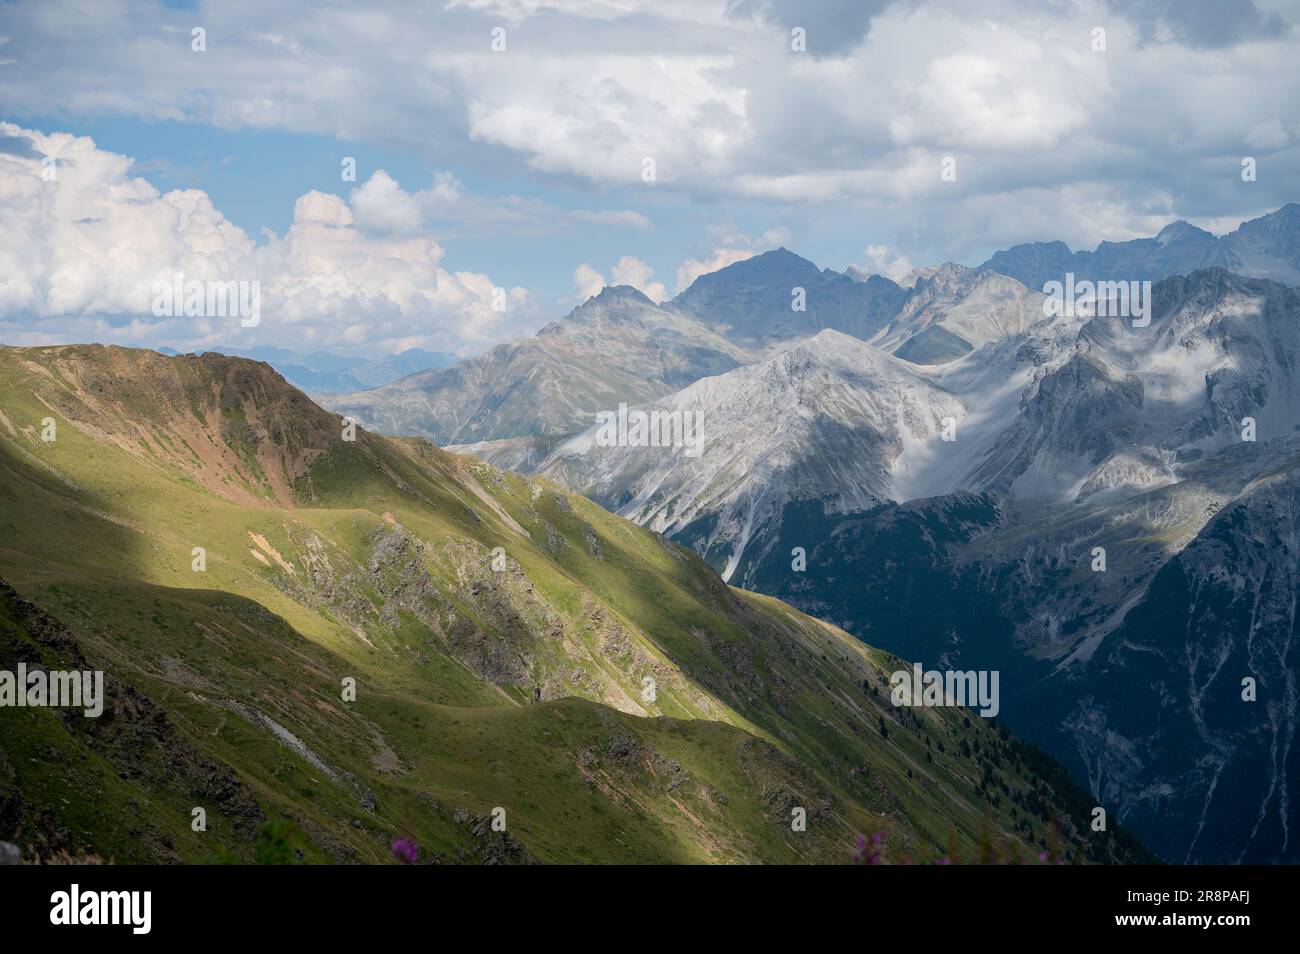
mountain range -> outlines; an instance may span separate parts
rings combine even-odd
[[[450,366],[460,360],[456,355],[413,348],[396,354],[375,358],[343,356],[323,351],[300,353],[269,345],[243,349],[218,347],[210,350],[220,353],[246,357],[270,364],[293,385],[310,394],[340,393],[382,386],[423,370]],[[158,352],[171,356],[179,354],[174,348],[161,347]]]
[[[1031,288],[1041,288],[1045,281],[1059,280],[1064,273],[1073,272],[1079,279],[1120,281],[1137,279],[1153,281],[1202,269],[1219,267],[1252,277],[1266,278],[1292,285],[1300,283],[1300,204],[1290,203],[1271,213],[1242,223],[1237,230],[1220,237],[1181,220],[1169,224],[1154,237],[1120,242],[1103,242],[1093,251],[1073,251],[1063,242],[1041,242],[1018,245],[994,254],[979,268],[1004,274]]]
[[[298,860],[377,861],[402,837],[435,861],[844,861],[857,834],[883,830],[893,860],[973,855],[994,840],[1009,852],[1115,862],[1147,858],[1128,831],[1167,862],[1296,862],[1297,596],[1300,592],[1300,296],[1294,272],[1300,221],[1292,204],[1219,238],[1178,222],[1153,237],[1077,253],[1058,242],[1014,247],[973,268],[945,262],[901,281],[822,269],[781,248],[703,276],[673,300],[658,304],[630,286],[609,287],[536,334],[468,360],[313,402],[267,364],[222,354],[178,355],[91,346],[0,350],[0,629],[0,667],[101,668],[110,688],[102,720],[45,709],[0,709],[0,835],[34,858],[248,861],[288,838]],[[952,709],[893,706],[889,673],[910,665],[1001,673],[997,723]],[[1103,307],[1052,309],[1043,290],[1072,272],[1077,280],[1152,282],[1144,320]],[[654,421],[698,421],[701,446],[610,437],[601,416],[626,406]],[[1111,814],[1109,832],[1089,830],[1096,806]],[[206,833],[190,826],[197,806],[213,821]],[[351,373],[321,357],[316,374]]]
[[[92,345],[0,350],[0,670],[103,671],[106,689],[101,717],[53,707],[0,707],[0,836],[32,860],[381,862],[399,841],[426,862],[849,862],[858,835],[881,834],[887,859],[976,858],[994,848],[1025,860],[1136,861],[1149,857],[1122,829],[1090,831],[1091,802],[1058,765],[996,724],[954,708],[895,708],[889,675],[908,663],[769,597],[727,586],[700,556],[545,480],[501,471],[418,438],[390,438],[348,425],[291,386],[267,364],[214,353],[168,357],[149,351]]]
[[[1300,207],[1292,203],[1218,238],[1180,221],[1147,238],[1076,253],[1060,242],[1015,246],[973,269],[949,263],[920,270],[906,286],[831,273],[780,249],[704,276],[670,303],[642,303],[647,322],[690,320],[737,348],[732,368],[684,371],[680,385],[563,395],[569,432],[546,404],[448,439],[486,461],[545,477],[696,550],[732,583],[773,595],[904,657],[1005,673],[1007,722],[1060,757],[1090,791],[1167,861],[1218,862],[1300,861],[1286,833],[1299,819],[1288,781],[1296,771],[1295,681],[1296,516],[1289,502],[1300,438],[1300,271]],[[608,446],[595,415],[623,402],[666,417],[688,411],[704,423],[705,451],[693,457],[682,447]],[[1152,282],[1149,323],[1124,315],[1046,307],[1044,286],[1073,272],[1077,280]],[[464,398],[444,377],[436,391],[439,407],[454,408]],[[585,357],[590,380],[607,375],[597,340]],[[395,433],[423,418],[397,414],[377,424]],[[807,312],[790,311],[792,282],[805,292]],[[1228,552],[1242,563],[1215,562]]]
[[[580,429],[596,411],[620,400],[641,403],[670,392],[698,378],[735,368],[749,358],[746,351],[688,314],[670,306],[659,306],[630,286],[614,286],[591,298],[561,321],[551,322],[531,338],[498,346],[480,356],[446,369],[424,371],[386,386],[327,400],[330,408],[385,432],[421,435],[439,444],[467,443],[501,436],[558,437]]]

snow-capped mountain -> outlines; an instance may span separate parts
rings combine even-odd
[[[709,423],[710,444],[696,459],[661,448],[598,446],[595,426],[568,440],[553,435],[457,447],[503,466],[544,473],[631,518],[697,547],[729,578],[742,583],[778,533],[787,504],[817,500],[827,514],[861,511],[883,501],[900,502],[958,492],[991,492],[1020,513],[1101,506],[1178,483],[1199,459],[1239,440],[1243,419],[1252,415],[1258,440],[1289,433],[1300,419],[1296,375],[1298,291],[1216,269],[1156,285],[1152,325],[1141,329],[1121,318],[1044,314],[1043,298],[1004,276],[949,265],[918,281],[898,315],[868,343],[831,330],[782,348],[773,357],[694,384],[644,406],[646,411],[693,411]],[[937,331],[963,343],[959,353],[942,358],[931,350],[922,364],[902,357]],[[944,418],[951,422],[950,440],[942,434]]]
[[[1043,314],[1042,297],[1003,277],[943,267],[919,280],[900,313],[870,344],[826,331],[767,360],[701,381],[652,405],[665,410],[687,405],[726,425],[725,440],[693,459],[642,449],[590,447],[589,435],[561,444],[540,466],[545,473],[695,547],[738,584],[777,595],[908,656],[957,667],[999,669],[1009,689],[1004,711],[1012,725],[1051,746],[1116,816],[1173,861],[1297,860],[1280,832],[1300,821],[1286,778],[1295,739],[1297,664],[1285,651],[1295,629],[1297,511],[1290,500],[1300,458],[1300,290],[1214,268],[1156,284],[1148,327],[1120,317]],[[970,345],[946,360],[919,365],[897,357],[903,345],[937,326]],[[1243,711],[1241,680],[1249,675],[1269,700]],[[890,409],[926,424],[889,428]],[[955,421],[956,440],[942,440],[942,419]],[[806,554],[806,570],[791,564],[797,547]]]
[[[970,422],[973,401],[956,376],[984,361],[1030,375],[999,427],[975,432],[948,487],[937,496],[832,516],[790,506],[780,517],[781,536],[754,564],[739,566],[732,578],[801,606],[912,658],[938,659],[954,667],[1000,669],[1009,695],[1003,710],[1011,725],[1050,746],[1089,786],[1101,803],[1170,861],[1300,861],[1285,832],[1300,822],[1300,809],[1287,780],[1294,775],[1298,662],[1289,650],[1297,631],[1299,511],[1294,500],[1300,462],[1300,290],[1210,269],[1157,284],[1150,327],[1104,317],[1033,325],[1023,337],[988,346],[931,371],[931,381],[964,400]],[[807,547],[807,571],[791,572],[788,549]],[[1255,680],[1258,703],[1241,699],[1246,677]],[[973,429],[959,424],[957,442],[935,448],[960,448]]]
[[[1179,221],[1165,228],[1155,238],[1104,244],[1094,252],[1073,253],[1062,243],[1034,243],[999,252],[976,270],[951,264],[916,269],[902,286],[878,275],[855,277],[818,266],[781,247],[700,277],[674,300],[659,306],[629,286],[610,288],[530,338],[501,345],[484,355],[448,368],[422,372],[380,388],[329,398],[328,406],[379,430],[423,435],[441,443],[468,445],[506,465],[535,465],[554,447],[554,439],[581,431],[601,409],[653,400],[706,375],[721,373],[761,357],[766,351],[830,328],[867,341],[913,364],[929,367],[949,363],[981,347],[1014,338],[1040,322],[1042,285],[1073,271],[1080,280],[1153,280],[1210,266],[1300,282],[1300,206],[1291,204],[1219,238]]]
[[[767,359],[694,384],[643,408],[647,413],[690,411],[705,420],[709,439],[705,452],[694,458],[655,447],[599,446],[596,426],[539,456],[535,441],[526,450],[516,441],[458,449],[477,453],[499,466],[521,463],[599,501],[623,515],[690,544],[716,564],[726,577],[741,582],[778,535],[787,505],[814,500],[826,514],[860,511],[884,501],[902,501],[974,487],[971,475],[1015,416],[1022,393],[1040,376],[1066,362],[1083,319],[1045,315],[1041,298],[1007,277],[949,265],[918,281],[899,314],[868,343],[831,329],[783,348]],[[903,358],[915,341],[934,340],[937,332],[963,344],[958,353],[942,359],[931,351],[923,364]]]

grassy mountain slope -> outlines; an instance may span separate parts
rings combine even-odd
[[[381,861],[399,834],[418,841],[424,857],[447,861],[847,861],[856,833],[885,830],[890,853],[974,852],[983,826],[1034,853],[1047,841],[1049,820],[1063,832],[1067,853],[1098,859],[1139,857],[1122,837],[1086,833],[1087,800],[1012,738],[956,709],[897,710],[888,703],[888,674],[901,663],[776,601],[727,587],[697,556],[557,488],[435,449],[430,443],[359,432],[345,441],[338,420],[290,387],[269,366],[215,354],[176,357],[98,346],[0,350],[0,574],[16,591],[0,590],[0,668],[39,658],[52,668],[104,668],[110,704],[99,721],[52,709],[0,709],[0,838],[19,841],[29,856],[65,852],[120,861],[253,859],[266,819],[291,819],[302,834],[294,852],[304,860]],[[208,831],[190,830],[192,807],[207,809]],[[807,810],[807,831],[791,830],[792,808]],[[491,830],[493,808],[505,809],[506,832]],[[343,699],[343,680],[356,679],[356,701]]]

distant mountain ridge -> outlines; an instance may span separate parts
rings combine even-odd
[[[416,434],[445,445],[506,438],[560,436],[586,428],[599,410],[651,400],[707,375],[721,373],[748,361],[750,354],[672,304],[658,305],[631,286],[610,286],[562,318],[545,326],[533,337],[499,345],[484,354],[451,367],[421,372],[380,388],[326,399],[328,406],[380,431],[398,434]]]
[[[1289,285],[1300,284],[1300,204],[1290,203],[1273,212],[1245,222],[1232,232],[1220,237],[1180,220],[1168,225],[1154,237],[1123,242],[1102,242],[1094,251],[1073,251],[1061,241],[1021,244],[996,253],[978,267],[1012,277],[1032,289],[1041,290],[1045,282],[1060,279],[1069,271],[1080,279],[1117,281],[1124,280],[1158,280],[1216,266],[1251,277],[1267,278]]]
[[[277,347],[261,346],[247,349],[221,348],[208,349],[219,353],[251,358],[270,364],[295,386],[310,394],[324,394],[345,392],[381,386],[422,370],[451,366],[460,360],[457,355],[412,348],[396,354],[375,358],[347,357],[326,352],[300,353]],[[171,357],[180,354],[175,349],[164,347],[156,350]]]
[[[1036,320],[1043,285],[1073,272],[1079,281],[1153,281],[1214,267],[1289,284],[1300,284],[1300,205],[1290,203],[1219,238],[1184,222],[1173,222],[1153,238],[1103,243],[1093,252],[1073,252],[1062,242],[1031,243],[1000,251],[974,269],[950,263],[914,269],[903,284],[853,268],[844,273],[822,268],[784,248],[767,251],[701,276],[675,298],[658,305],[628,285],[608,288],[531,337],[497,346],[488,353],[445,369],[424,370],[374,391],[327,394],[328,405],[384,432],[418,434],[442,444],[486,446],[515,464],[538,464],[561,438],[585,429],[603,409],[656,399],[699,378],[758,360],[768,351],[828,329],[872,342],[901,358],[922,366],[947,363],[994,338],[1014,333]]]
[[[830,269],[820,270],[814,264],[782,247],[754,256],[698,278],[670,304],[690,314],[739,345],[752,350],[833,329],[864,340],[872,336],[897,310],[905,297],[905,291],[889,279],[875,274],[862,282]]]
[[[557,446],[534,470],[575,489],[583,488],[616,512],[691,544],[731,577],[747,547],[765,548],[784,507],[791,499],[817,499],[834,511],[860,510],[892,497],[891,471],[906,447],[936,438],[942,418],[961,415],[960,401],[916,375],[905,362],[844,333],[829,329],[777,351],[771,358],[695,383],[647,406],[652,412],[696,414],[703,422],[705,452],[694,458],[683,449],[597,447],[597,428],[588,430]]]

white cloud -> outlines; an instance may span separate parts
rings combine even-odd
[[[442,242],[466,234],[545,234],[595,225],[649,229],[645,210],[663,203],[749,203],[807,209],[807,220],[861,223],[851,248],[879,242],[929,258],[988,254],[994,242],[1060,238],[1085,246],[1163,215],[1208,220],[1241,213],[1240,156],[1274,151],[1250,193],[1251,211],[1276,207],[1300,195],[1300,141],[1294,119],[1300,84],[1294,3],[1172,4],[1164,0],[904,0],[823,7],[772,0],[670,0],[649,5],[625,0],[458,0],[414,17],[402,6],[228,0],[201,5],[210,52],[191,53],[188,33],[196,14],[138,0],[93,23],[70,4],[17,4],[5,8],[0,91],[0,114],[112,116],[205,123],[224,129],[273,129],[412,148],[432,166],[527,178],[523,196],[478,197],[445,172],[426,190],[373,175],[349,197],[357,231],[394,238],[433,229]],[[530,197],[552,186],[588,195],[614,194],[623,209],[571,210]],[[686,281],[750,247],[719,242],[700,246],[676,277]],[[787,21],[808,13],[809,54],[789,51]],[[508,26],[508,53],[491,52],[490,28]],[[957,159],[957,182],[941,181],[940,162],[949,154]],[[1090,48],[1094,26],[1108,30],[1104,54]],[[655,159],[656,182],[641,181],[643,159]],[[2,293],[21,294],[20,275]]]
[[[1290,137],[1280,120],[1275,117],[1257,125],[1247,133],[1245,140],[1247,145],[1253,148],[1268,150],[1281,149],[1290,143]]]
[[[437,228],[441,234],[536,235],[551,234],[582,224],[648,230],[653,225],[645,215],[628,210],[569,210],[558,208],[541,200],[511,195],[488,197],[473,194],[449,171],[438,172],[431,188],[408,192],[383,169],[378,169],[359,187],[352,191],[349,201],[361,226],[369,230],[405,234]]]
[[[885,245],[868,245],[865,251],[865,264],[861,266],[850,266],[850,272],[865,278],[873,274],[882,275],[894,281],[899,281],[912,271],[914,266],[911,260],[905,255],[900,254]]]
[[[576,174],[608,184],[642,185],[646,159],[654,160],[655,184],[688,184],[702,176],[725,176],[735,150],[748,139],[744,90],[719,80],[732,64],[731,56],[633,55],[573,55],[570,49],[548,55],[503,56],[487,70],[477,59],[456,60],[455,69],[475,92],[468,105],[469,131],[472,138],[507,148],[526,156],[530,165],[547,173]]]
[[[590,264],[584,263],[578,266],[573,275],[573,284],[580,302],[598,293],[608,285],[628,285],[636,288],[655,302],[661,302],[668,297],[665,287],[662,283],[650,281],[654,273],[653,268],[637,257],[624,255],[611,268],[609,281]]]
[[[576,268],[573,277],[573,283],[579,300],[583,301],[599,293],[607,285],[604,278],[591,264],[583,263]]]
[[[701,275],[712,273],[734,263],[748,259],[762,252],[790,244],[792,240],[789,230],[782,226],[769,229],[755,240],[741,233],[721,231],[716,235],[719,244],[709,253],[700,257],[686,259],[676,271],[676,293],[682,292]]]
[[[253,343],[303,348],[342,346],[382,353],[394,343],[417,340],[430,349],[466,351],[524,331],[535,317],[527,290],[517,287],[504,291],[505,311],[493,309],[495,284],[486,274],[446,269],[442,245],[421,234],[374,234],[364,226],[383,226],[385,232],[406,233],[414,220],[408,198],[388,176],[378,174],[352,194],[356,204],[314,190],[296,200],[289,230],[258,243],[222,215],[202,190],[178,190],[162,194],[145,179],[130,175],[131,159],[98,149],[90,138],[35,132],[0,123],[0,136],[11,148],[0,153],[0,216],[8,224],[0,237],[0,336],[18,344],[86,335],[119,342],[170,340],[191,347]],[[238,316],[181,319],[153,314],[156,282],[171,282],[177,272],[188,281],[259,282],[262,320],[256,328],[241,329]],[[56,181],[43,180],[44,156],[56,156]]]
[[[350,201],[359,222],[363,227],[384,231],[403,233],[416,232],[423,224],[425,218],[420,197],[407,193],[384,170],[379,169],[361,187],[353,190]],[[454,193],[454,185],[444,184],[444,189]],[[436,190],[430,197],[437,196]]]
[[[688,259],[678,268],[676,276],[676,291],[680,293],[699,277],[752,257],[759,252],[749,249],[728,249],[716,249],[709,257]]]
[[[914,82],[901,77],[894,85],[899,98],[887,127],[894,139],[902,146],[927,145],[948,150],[978,150],[990,152],[1016,152],[1057,147],[1069,133],[1083,129],[1090,115],[1077,91],[1081,86],[1102,92],[1095,84],[1105,79],[1101,60],[1084,47],[1063,56],[1056,49],[1050,53],[1042,40],[1001,31],[987,31],[979,53],[956,53],[931,59],[924,75]]]
[[[610,271],[613,284],[629,285],[638,289],[655,302],[661,302],[668,297],[665,287],[662,283],[649,281],[655,272],[647,263],[633,256],[622,256]]]

